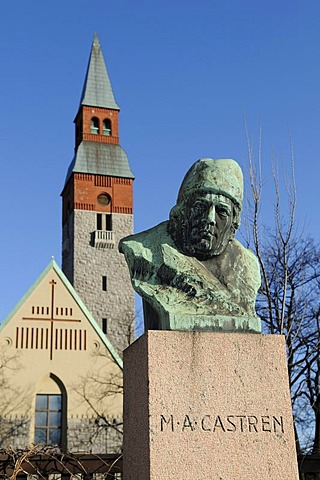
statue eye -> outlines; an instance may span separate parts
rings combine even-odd
[[[219,207],[216,207],[217,212],[220,217],[225,217],[225,218],[231,215],[230,214],[230,213],[229,209],[226,208],[222,206],[217,206]]]
[[[203,201],[196,201],[193,206],[193,208],[197,211],[205,211],[205,210],[207,207],[207,203]]]

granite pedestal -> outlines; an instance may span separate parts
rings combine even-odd
[[[284,340],[282,336],[251,334],[183,332],[173,331],[148,331],[125,351],[124,358],[124,480],[252,480],[298,480],[298,475]]]

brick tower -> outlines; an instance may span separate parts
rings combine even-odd
[[[118,253],[118,243],[121,238],[133,232],[133,176],[126,154],[119,144],[119,133],[118,124],[119,108],[115,99],[98,38],[95,33],[78,112],[75,119],[75,154],[68,171],[62,195],[63,201],[63,226],[62,269],[102,329],[120,353],[128,344],[128,337],[133,330],[134,320],[134,296],[127,268],[123,256]]]

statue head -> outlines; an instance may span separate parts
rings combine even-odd
[[[168,231],[173,238],[179,250],[186,255],[194,256],[200,260],[204,260],[219,255],[223,252],[234,235],[240,224],[240,214],[242,206],[243,192],[243,181],[242,172],[238,164],[233,160],[229,159],[215,160],[206,158],[198,160],[189,170],[185,176],[178,194],[177,203],[170,212]]]

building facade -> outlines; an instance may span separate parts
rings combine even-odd
[[[133,231],[133,177],[126,154],[119,144],[119,108],[116,104],[98,38],[95,34],[79,108],[75,121],[75,154],[68,170],[62,194],[63,205],[62,212],[63,235],[62,248],[62,271],[53,259],[16,307],[0,325],[0,448],[27,448],[31,444],[57,445],[64,450],[87,453],[111,453],[120,451],[122,444],[122,351],[132,340],[134,332],[134,295],[126,263],[118,251],[118,241]]]
[[[122,423],[122,362],[119,356],[57,264],[52,261],[29,290],[13,311],[1,325],[0,334],[0,448],[11,446],[15,448],[26,448],[33,443],[39,444],[58,445],[64,450],[79,452],[93,452],[120,451],[122,439],[119,433]]]

